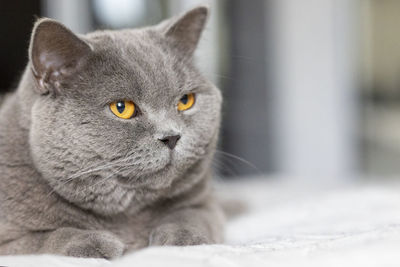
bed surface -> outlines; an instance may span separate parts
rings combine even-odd
[[[225,245],[206,245],[190,247],[154,247],[135,252],[113,261],[98,259],[83,259],[48,255],[32,256],[0,256],[0,266],[42,266],[62,267],[83,266],[87,267],[114,266],[219,266],[380,266],[400,266],[400,184],[387,183],[383,184],[369,183],[361,183],[326,185],[320,186],[293,182],[289,179],[268,179],[252,178],[217,184],[217,190],[223,198],[239,198],[248,205],[247,211],[228,221]]]

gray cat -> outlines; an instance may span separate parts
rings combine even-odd
[[[192,58],[208,15],[208,8],[198,7],[182,15],[152,27],[114,31],[97,31],[79,37],[61,24],[51,19],[39,19],[34,27],[29,52],[29,62],[16,91],[2,98],[0,115],[0,254],[50,253],[82,257],[114,258],[126,252],[152,245],[191,245],[221,242],[224,217],[210,189],[211,163],[219,132],[221,97],[219,90],[202,76],[194,66]]]

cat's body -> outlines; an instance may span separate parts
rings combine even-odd
[[[79,38],[59,23],[44,19],[36,24],[31,42],[29,63],[16,91],[0,99],[0,254],[49,253],[79,256],[112,258],[128,251],[152,245],[186,245],[221,242],[223,216],[211,192],[209,182],[211,175],[210,165],[217,140],[220,117],[221,96],[218,90],[198,73],[191,60],[207,16],[207,8],[201,7],[156,26],[134,30],[95,32]],[[137,105],[138,115],[128,120],[119,119],[109,110],[109,103],[119,100],[132,100]],[[195,93],[196,101],[193,107],[181,113],[175,109],[181,95]],[[173,145],[164,141],[172,136],[178,136]]]

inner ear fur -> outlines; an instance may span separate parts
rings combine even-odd
[[[39,20],[35,23],[32,34],[29,51],[29,55],[32,73],[37,82],[37,88],[39,92],[43,94],[55,91],[61,90],[61,81],[76,73],[86,60],[92,48],[83,40],[62,24],[52,19],[44,18]]]
[[[172,18],[160,24],[163,29],[165,37],[172,41],[171,42],[174,47],[181,53],[187,56],[192,56],[199,42],[202,33],[205,27],[207,20],[209,12],[209,8],[205,6],[199,6],[187,12],[180,16]]]

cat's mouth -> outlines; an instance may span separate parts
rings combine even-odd
[[[158,177],[164,173],[168,173],[173,167],[173,163],[174,159],[173,155],[170,153],[169,155],[162,158],[156,159],[150,162],[145,163],[138,166],[134,164],[129,167],[129,164],[127,167],[127,171],[118,175],[117,176],[117,180],[121,183],[125,185],[137,185],[138,182],[145,181],[154,177]]]
[[[132,173],[131,175],[127,176],[123,175],[119,175],[116,177],[118,182],[122,185],[132,187],[136,187],[145,184],[149,181],[149,179],[155,178],[160,176],[164,173],[168,173],[172,168],[172,162],[168,160],[168,163],[161,166],[157,168],[149,169],[145,170],[141,170],[140,173]]]
[[[181,151],[174,150],[166,151],[167,150],[161,151],[156,159],[153,154],[151,158],[150,156],[148,161],[142,162],[139,164],[136,162],[129,166],[129,171],[117,176],[117,180],[121,185],[134,188],[151,185],[154,181],[158,180],[158,183],[164,184],[168,184],[169,180],[173,180],[174,176],[183,171],[189,166],[203,157],[207,150],[206,149],[197,147],[196,152],[189,155],[188,154],[184,155]],[[162,182],[160,181],[160,177],[162,178]]]

